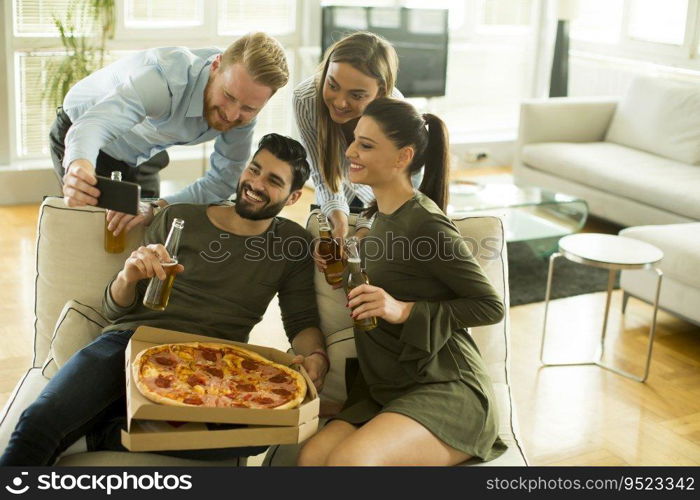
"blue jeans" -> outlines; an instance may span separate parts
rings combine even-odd
[[[128,451],[121,445],[120,432],[125,426],[126,418],[124,358],[126,346],[134,331],[123,330],[106,332],[74,355],[70,359],[49,382],[35,402],[23,412],[4,453],[0,458],[0,465],[52,465],[62,452],[85,434],[89,451],[105,450]],[[184,458],[207,460],[219,460],[260,454],[268,447],[250,447],[246,448],[224,448],[209,450],[167,451],[158,453]]]

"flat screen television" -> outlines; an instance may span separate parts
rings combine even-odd
[[[433,97],[445,95],[448,45],[448,9],[423,9],[371,7],[322,6],[322,54],[335,42],[350,33],[357,31],[369,31],[383,37],[395,46],[399,59],[399,68],[396,86],[406,97]]]

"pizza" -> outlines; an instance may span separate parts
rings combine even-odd
[[[288,367],[271,361],[252,351],[231,344],[191,342],[158,345],[144,350],[138,354],[132,365],[133,378],[137,387],[146,398],[159,404],[193,407],[220,407],[270,409],[288,409],[297,407],[304,399],[307,388],[306,382],[300,373]]]

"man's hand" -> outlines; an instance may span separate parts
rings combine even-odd
[[[120,273],[124,281],[128,284],[132,284],[147,278],[157,277],[161,280],[166,279],[166,274],[162,265],[163,262],[169,262],[171,258],[165,248],[162,244],[153,244],[146,246],[142,246],[135,250],[125,262],[123,269]],[[184,267],[179,263],[174,271],[178,274],[184,271]]]
[[[116,304],[122,307],[127,307],[134,303],[136,295],[136,285],[138,281],[155,276],[162,280],[167,277],[161,263],[172,260],[162,244],[152,244],[147,246],[142,246],[135,250],[125,262],[124,266],[110,286],[110,293],[112,298]],[[184,267],[179,263],[174,271],[178,274],[184,271]]]
[[[139,224],[150,225],[154,217],[153,212],[153,207],[149,204],[143,202],[139,202],[138,215],[134,216],[134,215],[108,210],[107,212],[108,230],[112,232],[117,237],[122,231],[128,232]]]
[[[374,286],[365,284],[352,289],[348,295],[348,307],[352,309],[351,315],[353,319],[364,319],[372,317],[382,318],[389,323],[396,324],[402,324],[407,320],[413,307],[414,303],[398,301],[381,288]]]
[[[292,364],[301,364],[307,372],[318,392],[322,390],[325,377],[330,367],[328,363],[327,358],[318,353],[313,353],[307,356],[297,355],[292,359]]]
[[[63,188],[64,200],[67,206],[72,207],[76,207],[88,205],[97,205],[98,199],[100,192],[95,186],[97,182],[94,166],[87,160],[83,159],[77,159],[70,164],[63,177]]]

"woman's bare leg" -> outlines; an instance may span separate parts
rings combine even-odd
[[[326,455],[325,465],[351,466],[358,465],[407,465],[446,466],[458,464],[471,457],[453,448],[444,443],[417,421],[397,413],[386,412],[378,415],[354,432],[336,433],[333,441],[327,440],[328,445],[333,444],[332,448],[323,448],[324,452],[330,450]],[[343,422],[347,427],[351,425]]]
[[[322,466],[326,464],[326,460],[329,454],[337,445],[353,433],[357,431],[356,427],[342,420],[332,420],[320,431],[306,442],[301,449],[297,461],[298,466]]]

